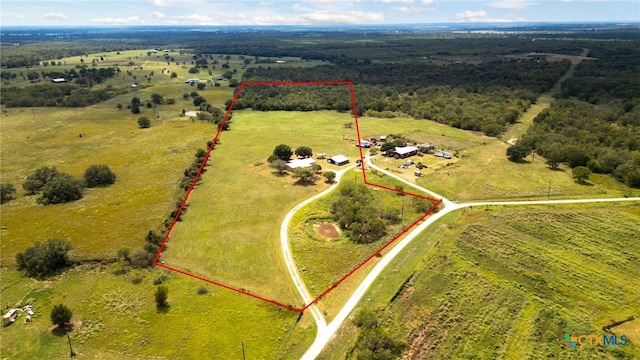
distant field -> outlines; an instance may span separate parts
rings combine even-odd
[[[162,225],[163,219],[170,213],[175,201],[177,184],[182,175],[182,170],[189,166],[197,149],[204,148],[215,132],[215,126],[174,116],[166,121],[152,121],[152,127],[144,130],[138,129],[136,121],[139,116],[126,111],[118,111],[112,100],[93,108],[81,109],[32,109],[24,110],[10,109],[1,122],[2,158],[1,169],[3,182],[13,183],[18,190],[18,199],[2,205],[2,262],[12,263],[15,252],[22,251],[35,241],[50,238],[68,238],[74,245],[76,254],[83,256],[100,255],[113,255],[121,247],[137,247],[142,244],[145,233]],[[27,176],[42,166],[55,166],[59,170],[80,178],[87,167],[93,164],[107,164],[117,176],[117,182],[110,187],[89,189],[81,200],[65,204],[44,206],[36,204],[34,196],[24,196],[21,186]]]
[[[602,334],[601,328],[612,320],[620,320],[640,314],[637,300],[640,296],[636,280],[640,275],[638,242],[631,241],[640,230],[640,205],[636,204],[601,205],[473,208],[447,215],[414,241],[394,263],[366,296],[361,306],[386,311],[377,313],[385,327],[397,338],[408,344],[405,355],[412,358],[441,358],[478,356],[482,358],[595,357],[613,358],[625,355],[629,358],[640,357],[640,349],[633,335],[637,333],[637,321],[615,328],[615,334],[627,333],[633,344],[625,347],[586,347],[570,351],[560,343],[565,332],[573,334]],[[353,325],[349,324],[337,336],[335,342],[327,347],[322,359],[342,359],[357,334]]]

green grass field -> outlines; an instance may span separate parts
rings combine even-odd
[[[159,270],[132,271],[121,275],[115,275],[118,264],[107,266],[84,266],[73,269],[60,276],[41,281],[26,279],[14,270],[2,268],[2,308],[31,303],[36,314],[30,323],[24,324],[24,313],[11,325],[2,329],[2,359],[59,359],[68,357],[68,346],[66,336],[52,327],[49,314],[54,304],[65,303],[73,312],[73,330],[70,334],[74,352],[82,358],[139,359],[200,359],[204,357],[212,359],[242,358],[242,341],[248,358],[294,358],[303,352],[314,333],[313,320],[306,316],[298,320],[298,314],[256,301],[198,281]],[[153,280],[161,276],[169,276],[164,284],[168,286],[170,310],[166,313],[156,310]],[[200,296],[197,290],[204,286],[209,292]]]
[[[342,140],[343,123],[349,119],[349,115],[332,112],[321,112],[311,113],[238,111],[234,113],[231,130],[221,135],[219,144],[212,153],[207,172],[203,174],[201,182],[192,193],[184,220],[175,227],[162,258],[166,264],[239,288],[243,288],[262,296],[294,305],[300,305],[283,263],[279,242],[280,224],[288,210],[303,200],[328,186],[320,178],[315,185],[305,186],[297,185],[288,173],[281,177],[267,165],[266,159],[272,152],[275,146],[281,143],[287,144],[294,149],[301,145],[310,146],[315,152],[355,154],[355,148],[350,142]],[[332,165],[321,162],[322,170],[337,169]]]
[[[574,358],[633,358],[640,355],[640,348],[633,334],[637,334],[637,322],[628,323],[613,331],[619,335],[627,332],[632,344],[625,347],[584,347],[569,351],[561,342],[565,332],[573,334],[602,334],[601,328],[611,321],[640,315],[637,299],[640,295],[635,279],[640,275],[638,264],[638,243],[631,241],[639,230],[640,208],[638,204],[475,208],[449,214],[413,242],[393,264],[365,298],[361,306],[380,310],[379,315],[384,325],[394,336],[407,344],[405,355],[412,358],[467,358],[471,357],[516,359],[549,357]],[[357,332],[351,323],[342,330],[321,358],[326,359],[342,359],[355,339]]]

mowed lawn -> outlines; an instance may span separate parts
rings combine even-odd
[[[328,187],[321,176],[315,185],[303,186],[295,184],[289,173],[278,175],[276,171],[270,168],[266,160],[277,144],[287,144],[294,150],[300,146],[310,146],[315,153],[322,152],[329,154],[348,154],[353,158],[357,150],[351,142],[342,139],[342,135],[350,131],[355,135],[355,129],[344,129],[343,124],[351,119],[350,115],[327,111],[310,113],[235,111],[230,131],[221,133],[220,142],[212,152],[207,170],[190,196],[187,212],[173,230],[162,259],[168,265],[287,304],[301,306],[283,262],[279,239],[279,229],[284,216],[294,205]],[[322,171],[338,168],[320,160]]]
[[[155,117],[150,110],[144,109],[141,115],[134,115],[126,110],[118,111],[115,105],[122,99],[113,99],[99,105],[80,109],[39,108],[27,109],[10,109],[4,114],[0,125],[2,145],[1,170],[3,183],[13,183],[18,191],[17,199],[2,205],[2,261],[6,264],[14,263],[14,254],[37,242],[51,238],[69,239],[74,247],[74,254],[83,257],[114,255],[119,248],[126,247],[134,249],[142,245],[146,231],[159,228],[172,209],[178,196],[177,185],[184,169],[190,165],[198,148],[206,148],[206,142],[215,135],[216,126],[179,117],[177,112],[159,112],[166,120],[152,120],[152,128],[139,130],[136,120],[140,116]],[[25,196],[22,187],[23,181],[39,167],[50,166],[81,179],[86,168],[93,164],[107,164],[117,176],[117,182],[111,187],[88,189],[82,199],[71,203],[45,206],[36,203],[37,196]]]
[[[395,260],[383,277],[370,289],[361,306],[378,310],[379,319],[390,334],[407,345],[404,355],[411,358],[543,358],[637,358],[640,354],[638,343],[638,322],[634,321],[612,329],[616,335],[626,334],[631,343],[626,346],[584,346],[571,350],[561,343],[565,333],[603,335],[602,327],[611,322],[639,316],[637,279],[640,275],[638,243],[633,240],[640,229],[640,209],[638,204],[624,204],[517,207],[492,207],[467,209],[447,215],[422,234]],[[358,332],[352,323],[347,323],[320,359],[341,359],[353,344]]]

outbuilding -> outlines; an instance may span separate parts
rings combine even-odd
[[[185,81],[185,83],[192,84],[196,83],[200,83],[200,79],[198,78],[190,78]]]
[[[447,159],[451,159],[451,153],[440,150],[436,150],[434,153],[435,156],[442,157]]]
[[[371,143],[369,141],[365,140],[360,140],[359,144],[357,146],[364,148],[369,148],[371,147]]]
[[[332,157],[331,157],[326,161],[328,162],[335,165],[341,166],[346,164],[349,163],[349,159],[345,156],[340,154],[341,155],[336,155]]]
[[[18,316],[18,309],[10,309],[3,317],[3,325],[5,326],[10,324],[14,322],[16,317]]]
[[[290,160],[287,164],[287,170],[292,171],[297,168],[306,168],[311,167],[316,164],[315,160],[311,158],[306,158],[302,159],[296,159]]]
[[[404,147],[396,147],[391,153],[391,155],[395,158],[404,158],[412,156],[417,154],[418,150],[419,149],[413,146],[406,146]]]

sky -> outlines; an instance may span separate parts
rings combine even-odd
[[[640,0],[434,0],[237,0],[233,1],[221,0],[50,0],[43,1],[25,0],[1,0],[0,5],[0,26],[67,26],[90,25],[325,25],[378,24],[446,23],[464,22],[469,23],[496,22],[640,22]]]

